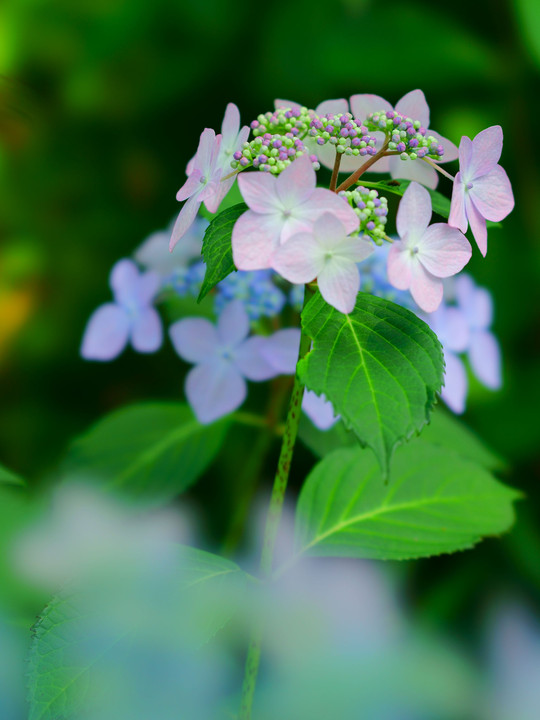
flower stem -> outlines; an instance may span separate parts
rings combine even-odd
[[[429,158],[423,158],[423,160],[433,167],[433,168],[453,182],[454,182],[455,178],[454,176],[453,176],[441,167],[434,162]]]
[[[343,154],[336,151],[336,156],[334,165],[330,184],[329,189],[334,192],[336,191],[337,182],[342,155]]]
[[[296,373],[292,391],[278,463],[264,533],[260,565],[260,570],[264,579],[268,579],[272,573],[274,549],[282,513],[285,496],[301,413],[301,405],[304,390],[304,386]],[[258,623],[252,631],[246,659],[239,720],[250,720],[253,699],[257,678],[261,652],[262,628]],[[302,331],[300,340],[299,361],[310,351],[311,339]],[[304,307],[313,294],[313,290],[306,285],[305,290]]]
[[[346,190],[358,180],[361,175],[365,172],[376,162],[385,156],[389,141],[387,137],[380,150],[362,165],[343,182],[337,188],[336,192],[341,192]]]

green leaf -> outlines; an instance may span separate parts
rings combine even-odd
[[[66,475],[99,481],[106,489],[118,491],[147,502],[164,502],[187,489],[209,466],[223,443],[228,425],[226,419],[210,425],[201,425],[194,417],[189,407],[180,403],[157,403],[130,406],[114,412],[99,421],[86,433],[74,441],[69,450],[63,468]]]
[[[506,462],[484,444],[482,440],[460,420],[451,415],[441,407],[436,407],[431,416],[429,422],[422,430],[420,436],[410,439],[410,443],[426,442],[453,450],[491,471],[501,471],[507,468]],[[317,457],[322,458],[338,448],[358,446],[358,441],[354,433],[346,429],[343,423],[339,422],[328,430],[324,431],[318,429],[303,415],[300,421],[298,437],[313,453]]]
[[[454,450],[464,457],[492,471],[501,471],[507,469],[507,463],[489,448],[477,435],[462,422],[441,408],[437,408],[433,413],[428,424],[423,430],[418,440]]]
[[[64,590],[52,600],[35,625],[29,654],[28,673],[30,720],[76,720],[82,716],[101,717],[99,710],[110,710],[110,693],[116,694],[115,717],[149,717],[136,706],[134,715],[127,710],[141,688],[168,691],[167,683],[173,685],[182,682],[180,671],[192,657],[196,663],[203,648],[232,618],[239,610],[249,576],[229,560],[190,547],[180,547],[177,562],[154,563],[142,560],[135,568],[113,567],[113,580],[105,571],[102,576]],[[155,672],[148,674],[150,656],[156,665]],[[170,677],[161,676],[168,668]]]
[[[361,184],[366,187],[374,189],[381,193],[390,193],[402,197],[410,184],[411,180],[385,180],[377,182],[369,182],[362,179]],[[425,187],[431,197],[433,212],[446,219],[449,219],[451,203],[449,198],[435,190]],[[501,223],[487,221],[487,227],[501,227]]]
[[[345,315],[325,303],[319,292],[309,302],[302,313],[302,323],[305,331],[313,340],[313,348],[298,366],[299,375],[308,388],[319,394],[324,393],[346,424],[355,432],[361,443],[372,448],[386,477],[394,447],[421,429],[427,421],[443,379],[443,357],[440,343],[429,327],[410,311],[389,301],[360,292],[352,314]]]
[[[203,241],[202,252],[206,266],[205,275],[198,299],[199,303],[211,289],[232,272],[236,270],[233,260],[231,243],[232,231],[237,219],[248,209],[245,203],[240,203],[222,212],[213,219],[206,230]]]
[[[334,450],[345,447],[358,447],[359,443],[358,439],[354,433],[346,428],[343,422],[339,421],[329,429],[324,431],[317,428],[303,413],[299,422],[298,437],[305,446],[317,457],[322,458]]]
[[[4,467],[5,466],[0,465],[0,485],[5,485],[12,486],[10,485],[21,486],[25,486],[26,484],[22,479],[11,471]]]
[[[298,503],[295,534],[297,554],[402,560],[431,556],[470,548],[484,536],[499,534],[509,529],[514,520],[512,501],[520,497],[518,492],[501,484],[485,469],[449,450],[424,443],[412,443],[398,449],[394,458],[392,483],[384,484],[375,459],[369,451],[355,449],[342,449],[331,453],[314,468],[303,487]]]

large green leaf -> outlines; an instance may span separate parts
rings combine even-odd
[[[377,190],[380,193],[390,193],[402,197],[410,184],[410,180],[395,179],[375,182],[366,181],[362,178],[361,183],[363,186]],[[448,220],[450,213],[451,203],[449,198],[435,190],[429,188],[425,188],[429,193],[431,197],[433,212],[442,217]],[[488,221],[487,227],[501,227],[501,223]]]
[[[108,489],[116,490],[149,502],[160,502],[165,501],[184,491],[203,473],[213,460],[224,440],[228,424],[226,420],[205,426],[197,422],[188,406],[180,403],[157,403],[130,406],[114,412],[101,420],[71,445],[63,468],[66,474],[100,482]]]
[[[394,447],[420,430],[427,421],[443,379],[443,357],[440,343],[429,327],[409,310],[383,299],[360,292],[352,314],[345,315],[328,305],[319,293],[309,301],[302,314],[302,324],[305,331],[313,340],[313,348],[298,366],[298,372],[308,388],[319,394],[324,393],[345,422],[356,434],[362,443],[372,448],[386,477]]]
[[[519,496],[517,492],[499,483],[488,471],[450,450],[425,443],[414,443],[398,448],[393,463],[392,482],[384,484],[377,461],[369,451],[351,448],[334,451],[319,463],[310,474],[302,490],[297,508],[295,545],[298,554],[386,559],[407,559],[423,557],[470,548],[484,536],[500,534],[510,527],[514,519],[512,503]]]
[[[455,451],[464,457],[475,462],[489,470],[496,471],[504,470],[506,466],[505,462],[496,454],[471,430],[460,420],[451,415],[441,407],[437,407],[431,415],[429,423],[423,428],[420,435],[410,440],[411,443],[422,442],[438,445]],[[322,458],[334,450],[345,447],[358,446],[358,441],[353,432],[347,430],[342,422],[338,422],[330,429],[323,431],[315,427],[312,422],[303,415],[300,422],[298,437],[313,453],[317,457]]]
[[[205,277],[198,298],[199,303],[211,289],[232,272],[236,270],[233,260],[231,243],[232,231],[237,219],[248,209],[244,203],[240,203],[222,212],[213,219],[206,230],[203,241],[202,252],[206,266]]]
[[[186,672],[211,640],[231,619],[241,606],[240,600],[245,593],[248,576],[235,564],[223,558],[192,548],[181,547],[175,563],[172,556],[165,562],[147,562],[144,558],[134,566],[105,568],[102,576],[93,575],[65,589],[48,605],[35,626],[29,655],[28,674],[30,712],[28,720],[77,720],[81,717],[139,718],[152,716],[131,703],[142,687],[157,694],[155,701],[160,709],[159,696],[185,681],[181,668]],[[181,717],[184,708],[173,708]]]

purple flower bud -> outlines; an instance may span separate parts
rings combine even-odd
[[[399,152],[403,152],[406,150],[406,146],[405,143],[401,142],[397,144],[396,150]]]
[[[389,119],[393,119],[395,115],[396,114],[392,111],[387,111],[386,113],[386,117]]]
[[[242,156],[242,152],[238,151],[236,151],[233,155],[234,160],[241,160]]]
[[[421,133],[419,134],[425,135],[426,133],[426,128],[422,127],[420,127],[418,131],[419,132]]]
[[[355,137],[351,140],[351,144],[353,147],[357,147],[359,146],[361,141],[360,138],[356,137]]]
[[[282,150],[279,154],[278,159],[282,161],[286,160],[288,156],[286,150]]]
[[[366,203],[364,201],[360,201],[357,203],[357,207],[362,210],[366,208]]]
[[[263,164],[268,162],[268,157],[264,154],[262,154],[258,156],[258,158],[259,162]]]
[[[374,230],[375,228],[375,224],[373,221],[369,221],[366,226],[367,230]]]
[[[345,137],[347,137],[349,133],[349,132],[346,128],[342,128],[340,131],[340,136]]]
[[[364,156],[368,154],[368,148],[362,148],[359,150],[359,154],[362,156]]]
[[[288,148],[287,151],[287,155],[290,157],[294,157],[296,154],[296,150],[293,148]]]
[[[317,144],[322,145],[326,144],[325,143],[325,140],[323,138],[319,137],[318,139],[317,137]]]
[[[340,123],[343,125],[345,125],[348,121],[349,118],[344,114],[345,115],[341,115],[340,119]]]
[[[260,123],[256,120],[255,120],[251,122],[250,127],[253,129],[255,129],[259,127]]]
[[[380,206],[381,204],[381,200],[379,198],[375,198],[373,201],[374,205],[376,208]]]
[[[410,148],[414,148],[418,147],[419,142],[418,139],[414,138],[412,138],[409,142],[409,146]]]
[[[310,157],[310,159],[313,163],[318,162],[318,159],[316,155],[315,154],[311,154]]]
[[[282,141],[278,138],[273,141],[273,147],[279,149],[282,145]]]
[[[240,165],[243,167],[245,167],[249,165],[249,161],[247,158],[243,157],[239,160]]]
[[[334,130],[334,127],[332,125],[328,125],[325,127],[325,131],[331,134]]]

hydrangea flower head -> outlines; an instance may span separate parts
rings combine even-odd
[[[161,285],[160,275],[152,271],[140,273],[135,263],[128,259],[122,259],[113,266],[110,276],[110,284],[114,297],[114,302],[104,304],[97,308],[89,319],[84,333],[80,353],[86,360],[108,361],[118,356],[130,341],[136,352],[149,353],[157,351],[161,347],[163,334],[160,316],[152,305],[153,300]]]
[[[346,201],[329,190],[316,187],[316,176],[309,157],[304,155],[292,163],[277,177],[267,173],[248,173],[240,175],[238,180],[241,193],[249,208],[236,222],[232,234],[232,246],[234,263],[239,270],[257,270],[271,267],[271,258],[275,250],[286,242],[296,233],[310,229],[318,218],[326,212],[336,216],[350,233],[359,227],[359,219]]]
[[[278,247],[271,260],[273,268],[288,280],[294,283],[305,283],[316,279],[323,298],[332,306],[344,313],[350,313],[354,308],[360,285],[360,277],[357,264],[370,255],[374,248],[372,243],[358,236],[350,237],[342,223],[332,214],[323,214],[314,224],[311,231],[299,233],[290,238],[288,242]]]
[[[465,233],[470,223],[472,232],[481,252],[485,257],[487,250],[487,235],[486,220],[498,222],[506,217],[514,207],[514,200],[511,185],[505,170],[498,164],[502,150],[503,134],[500,126],[492,126],[479,133],[472,141],[466,136],[462,137],[459,149],[460,168],[454,182],[449,220],[449,224]]]
[[[450,277],[460,271],[470,259],[472,252],[469,242],[460,231],[445,224],[439,223],[429,226],[432,213],[431,199],[427,190],[417,183],[412,181],[401,199],[397,215],[397,228],[400,240],[393,244],[388,257],[388,279],[393,286],[400,290],[410,289],[413,298],[420,308],[426,312],[434,312],[440,304],[443,296],[443,287],[442,278]]]

